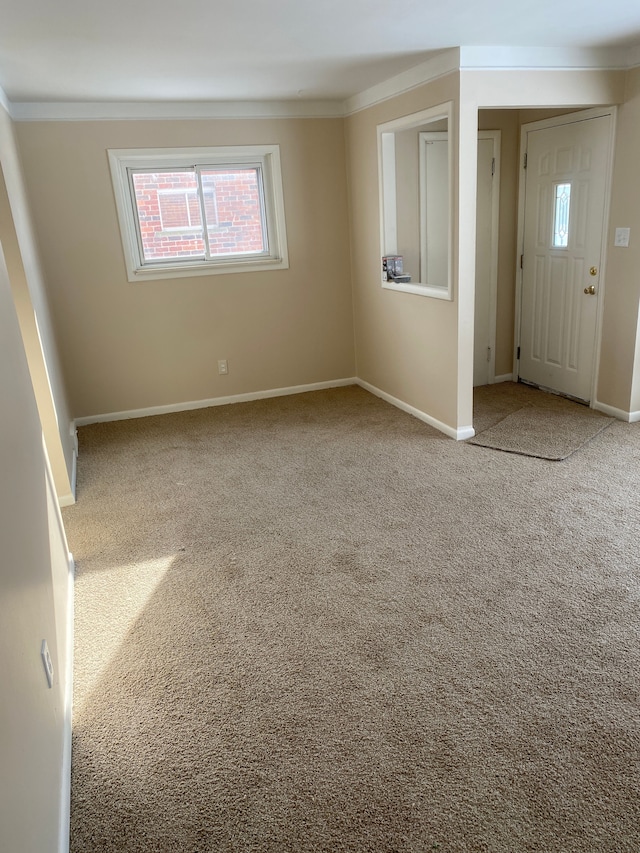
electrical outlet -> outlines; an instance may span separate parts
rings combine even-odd
[[[228,374],[228,364],[226,359],[219,359],[218,362],[218,372],[220,375],[224,375]]]
[[[54,670],[52,661],[46,639],[42,641],[41,654],[49,688],[53,687]]]

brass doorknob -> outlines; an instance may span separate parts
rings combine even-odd
[[[597,292],[594,285],[589,285],[591,286],[584,288],[584,293],[588,295],[593,295]]]

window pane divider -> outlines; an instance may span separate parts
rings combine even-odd
[[[203,230],[203,238],[205,246],[205,256],[207,260],[211,260],[211,256],[208,223],[206,217],[206,213],[204,199],[204,195],[202,183],[202,176],[201,172],[204,167],[200,165],[194,166],[197,179],[197,189],[201,213],[201,219]]]

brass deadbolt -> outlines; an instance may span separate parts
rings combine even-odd
[[[591,276],[595,276],[598,274],[598,270],[597,267],[593,266],[590,269],[590,274]]]

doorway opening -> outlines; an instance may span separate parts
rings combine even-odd
[[[613,135],[615,107],[569,114],[522,125],[521,132],[518,225],[518,263],[516,288],[514,378],[527,384],[588,404],[594,400],[599,359],[604,278],[605,246],[612,165]]]

